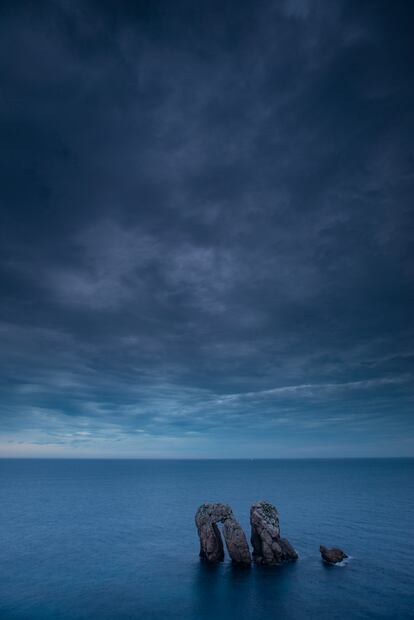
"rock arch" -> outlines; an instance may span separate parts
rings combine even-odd
[[[214,503],[205,503],[200,506],[197,511],[195,517],[195,521],[200,541],[200,557],[210,562],[218,562],[224,560],[224,550],[222,538],[217,523],[223,523],[223,535],[229,555],[233,563],[241,565],[250,565],[251,561],[251,556],[246,537],[243,530],[238,522],[235,518],[231,508],[228,504]]]

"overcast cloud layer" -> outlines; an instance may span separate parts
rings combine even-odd
[[[0,23],[1,207],[0,246],[0,453],[5,456],[254,457],[414,455],[413,224],[414,157],[413,8],[409,2],[315,1],[311,0],[194,2],[190,0],[135,2],[57,0],[53,2],[2,2]]]

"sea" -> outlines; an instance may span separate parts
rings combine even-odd
[[[225,620],[414,618],[414,459],[278,460],[83,460],[1,459],[0,464],[0,620],[144,619],[149,620]],[[199,559],[199,543],[193,515],[203,502],[228,502],[249,538],[249,510],[252,503],[266,499],[278,508],[282,536],[288,538],[299,554],[299,561],[279,567],[254,566],[242,569],[233,566],[228,558],[218,565],[208,565]],[[351,557],[340,565],[330,566],[320,561],[319,544],[340,547]]]

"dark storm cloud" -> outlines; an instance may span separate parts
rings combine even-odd
[[[165,454],[257,456],[347,454],[407,454],[413,452],[412,377],[414,356],[412,306],[413,83],[411,73],[413,12],[407,3],[286,1],[276,2],[208,2],[59,2],[3,4],[0,29],[1,63],[2,194],[1,259],[1,416],[5,450],[29,450],[30,446],[68,446],[88,454]]]

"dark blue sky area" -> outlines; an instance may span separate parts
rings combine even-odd
[[[1,219],[0,230],[0,454],[14,456],[237,457],[414,456],[413,319],[414,60],[414,5],[404,1],[170,1],[137,2],[57,0],[50,2],[2,2],[0,25]]]

